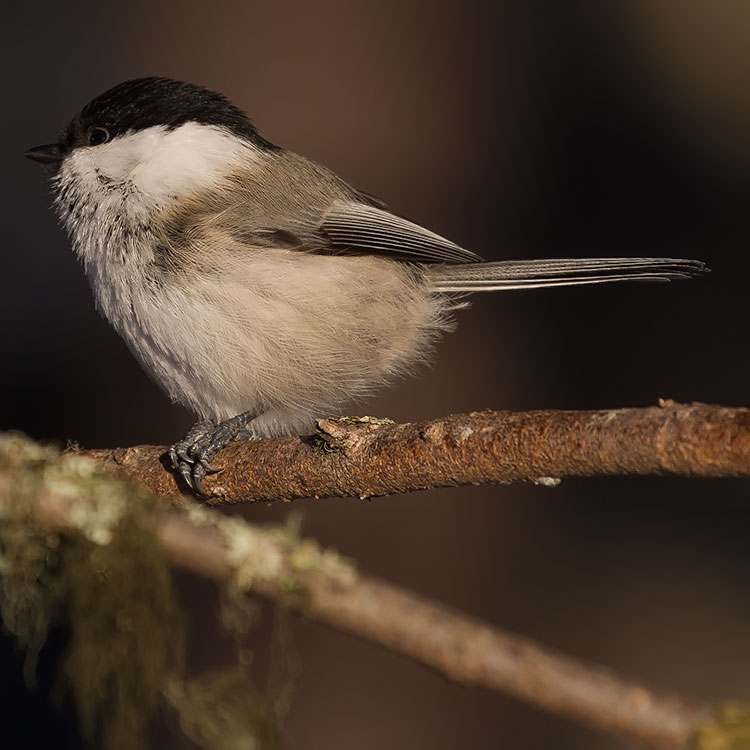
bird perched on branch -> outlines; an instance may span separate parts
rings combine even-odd
[[[383,203],[355,189],[321,165],[275,145],[260,135],[247,116],[220,94],[189,83],[154,77],[123,82],[92,100],[74,117],[55,144],[33,148],[25,155],[44,165],[52,180],[56,208],[89,279],[99,310],[123,338],[144,369],[176,400],[193,411],[200,421],[169,451],[174,468],[197,494],[205,494],[201,479],[215,469],[210,462],[218,450],[238,436],[261,437],[286,434],[309,427],[313,419],[412,369],[427,358],[438,335],[452,327],[452,313],[467,293],[639,280],[667,280],[698,275],[706,269],[700,261],[665,258],[600,258],[491,262],[388,210]]]

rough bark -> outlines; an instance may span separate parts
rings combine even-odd
[[[318,420],[315,435],[231,444],[214,460],[224,471],[205,480],[211,503],[265,501],[338,496],[371,497],[431,488],[490,483],[504,483],[606,475],[663,475],[705,477],[750,476],[750,409],[694,404],[685,405],[663,400],[657,407],[591,411],[473,412],[420,423],[398,424],[383,420],[343,418]],[[180,492],[175,478],[158,462],[166,447],[138,446],[124,449],[79,451],[121,471],[161,495]]]

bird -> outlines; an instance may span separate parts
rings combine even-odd
[[[671,280],[700,275],[708,270],[702,261],[670,258],[577,258],[491,261],[393,212],[384,201],[352,187],[328,168],[266,140],[244,113],[221,94],[198,85],[162,77],[145,77],[122,82],[94,98],[73,117],[55,143],[30,149],[25,155],[42,165],[51,182],[54,207],[88,278],[98,310],[125,342],[142,367],[172,398],[196,414],[196,424],[168,450],[170,467],[196,495],[205,497],[204,477],[219,470],[211,461],[233,439],[289,435],[309,428],[315,419],[416,369],[431,358],[437,338],[454,327],[454,314],[472,293],[641,280]]]

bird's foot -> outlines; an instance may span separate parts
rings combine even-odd
[[[249,413],[243,413],[220,423],[212,420],[199,421],[192,427],[184,438],[173,445],[168,452],[172,467],[182,478],[191,490],[202,497],[209,497],[201,481],[206,475],[220,472],[223,469],[214,467],[211,462],[217,453],[241,434],[245,437],[252,437],[251,433],[245,429],[255,416]]]

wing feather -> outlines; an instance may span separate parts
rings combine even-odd
[[[429,230],[378,207],[362,203],[345,201],[334,201],[323,217],[319,228],[320,232],[330,243],[330,253],[362,253],[383,255],[397,259],[423,263],[449,263],[460,264],[481,262],[482,258]]]

